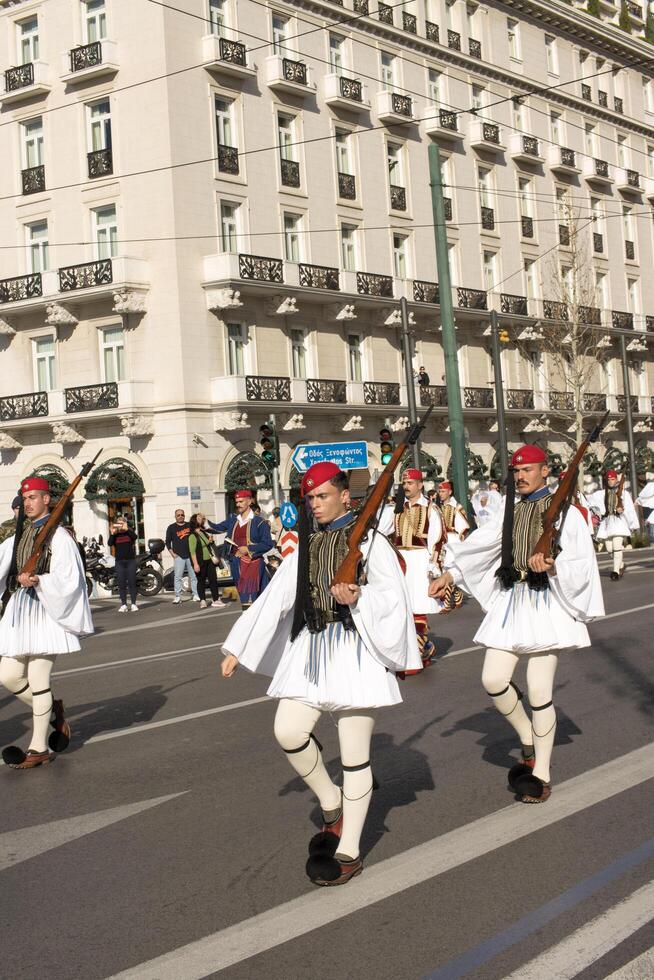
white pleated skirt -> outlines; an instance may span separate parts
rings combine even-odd
[[[542,591],[531,590],[526,583],[519,583],[509,590],[499,592],[475,636],[474,641],[484,646],[511,651],[516,654],[529,654],[558,649],[586,647],[591,645],[587,627],[573,618],[560,604],[549,589]]]
[[[632,533],[626,520],[622,515],[611,515],[602,519],[598,528],[596,536],[598,540],[605,540],[608,538],[616,536],[621,537],[630,537]]]
[[[11,597],[0,623],[0,657],[10,657],[64,654],[81,650],[77,636],[65,630],[50,617],[32,590],[20,588]]]
[[[402,702],[396,676],[376,660],[364,645],[356,631],[345,630],[340,623],[330,623],[322,633],[311,634],[304,628],[294,642],[288,641],[267,693],[270,697],[294,699],[323,710],[335,711],[356,708],[373,708],[394,705]]]
[[[414,549],[400,549],[400,553],[406,563],[405,579],[410,596],[412,612],[416,614],[436,614],[440,612],[443,604],[439,601],[428,596],[429,581],[428,576],[430,566],[428,548]]]

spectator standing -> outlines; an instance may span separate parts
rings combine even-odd
[[[119,517],[115,522],[108,540],[108,546],[114,548],[115,560],[115,571],[121,604],[117,612],[123,613],[128,611],[127,600],[127,591],[129,587],[130,599],[130,612],[138,612],[136,581],[136,558],[135,543],[137,539],[136,533],[128,525],[125,517]]]
[[[215,565],[212,560],[212,542],[210,532],[204,529],[206,519],[204,514],[196,513],[191,516],[189,523],[191,533],[188,540],[190,557],[193,568],[197,576],[197,589],[200,600],[200,609],[208,608],[205,597],[208,583],[212,598],[212,608],[222,608],[225,604],[220,597]]]
[[[420,387],[429,386],[430,382],[429,376],[424,366],[422,366],[419,368],[417,380]]]
[[[185,520],[185,513],[183,509],[176,509],[175,514],[175,522],[169,525],[166,532],[165,543],[170,555],[174,560],[174,587],[175,597],[172,603],[176,604],[181,602],[182,579],[185,571],[188,575],[189,581],[193,594],[193,601],[200,601],[197,591],[197,580],[194,568],[190,559],[188,538],[191,532],[190,524]]]

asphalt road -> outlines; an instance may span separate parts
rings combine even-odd
[[[239,611],[206,611],[159,596],[135,614],[118,615],[116,602],[94,604],[97,634],[84,642],[82,654],[60,658],[53,686],[66,703],[75,734],[70,749],[47,768],[24,773],[0,767],[0,911],[4,936],[0,964],[1,980],[127,978],[174,980],[216,976],[230,980],[293,980],[417,978],[629,978],[654,976],[653,696],[654,552],[628,552],[629,571],[619,583],[610,583],[605,558],[600,561],[608,618],[591,626],[593,648],[562,654],[555,695],[559,718],[551,800],[541,807],[515,803],[504,778],[517,753],[509,728],[491,706],[480,684],[481,652],[470,647],[480,613],[475,603],[432,623],[442,660],[402,686],[405,704],[379,713],[371,758],[381,787],[374,795],[363,842],[365,873],[342,889],[316,889],[305,876],[306,845],[319,818],[315,800],[293,773],[271,735],[275,705],[265,697],[266,680],[241,671],[229,682],[220,678],[218,647]],[[0,693],[0,744],[26,743],[28,719],[21,704]],[[318,729],[330,767],[338,773],[336,729],[327,714]]]

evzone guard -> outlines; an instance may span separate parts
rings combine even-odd
[[[437,489],[437,501],[435,505],[439,510],[443,520],[448,541],[462,541],[470,532],[470,524],[463,506],[459,504],[453,494],[453,487],[450,481],[443,481]]]
[[[542,803],[551,796],[550,765],[556,726],[556,714],[552,698],[559,649],[590,646],[586,623],[605,614],[597,563],[587,525],[578,509],[569,504],[579,461],[594,434],[580,449],[554,499],[545,483],[549,472],[545,452],[535,445],[522,446],[512,457],[503,515],[481,527],[465,541],[452,541],[447,545],[444,575],[433,583],[431,593],[438,596],[448,584],[457,584],[477,600],[487,614],[473,640],[487,648],[482,673],[482,684],[497,708],[515,730],[521,742],[522,760],[508,772],[509,784],[522,803]],[[532,719],[523,708],[521,692],[511,678],[521,657],[527,658],[527,687]],[[515,503],[514,478],[520,502]]]
[[[395,673],[419,668],[421,662],[411,615],[411,601],[397,554],[381,533],[369,532],[363,540],[366,526],[349,511],[348,477],[333,463],[320,463],[312,466],[302,478],[298,549],[285,560],[264,593],[237,621],[224,643],[223,676],[232,677],[238,665],[273,677],[267,694],[279,700],[274,726],[275,737],[295,770],[318,798],[323,817],[322,831],[311,838],[306,872],[315,885],[341,885],[361,873],[360,840],[374,784],[370,759],[370,745],[377,709],[402,702]],[[324,712],[336,713],[343,774],[343,789],[333,782],[324,764],[320,744],[312,731]],[[351,555],[363,573],[357,584],[333,582]],[[381,500],[370,513],[373,521]]]
[[[605,489],[596,491],[590,496],[590,503],[597,509],[602,517],[596,535],[598,541],[604,541],[607,552],[613,555],[613,569],[610,574],[610,580],[617,581],[624,573],[625,568],[623,554],[625,542],[640,525],[631,495],[624,487],[624,472],[620,477],[615,470],[608,470],[604,475]]]

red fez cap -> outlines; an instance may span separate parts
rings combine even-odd
[[[403,474],[403,478],[419,481],[423,481],[423,476],[422,472],[418,469],[406,469]]]
[[[31,477],[21,482],[21,493],[25,494],[31,491],[49,492],[50,489],[48,481],[39,477]]]
[[[449,481],[444,481],[439,484],[439,489],[443,489],[447,490],[452,491],[453,487],[451,482]]]
[[[605,479],[612,478],[618,478],[618,472],[612,469],[605,472]]]
[[[543,464],[547,464],[547,455],[538,445],[528,444],[515,451],[511,458],[511,466],[513,467],[521,465],[538,463]]]
[[[326,461],[314,464],[307,471],[304,475],[301,482],[301,496],[303,497],[310,491],[322,485],[343,472],[335,463]]]
[[[235,492],[235,499],[251,499],[253,495],[249,489],[242,489]]]

